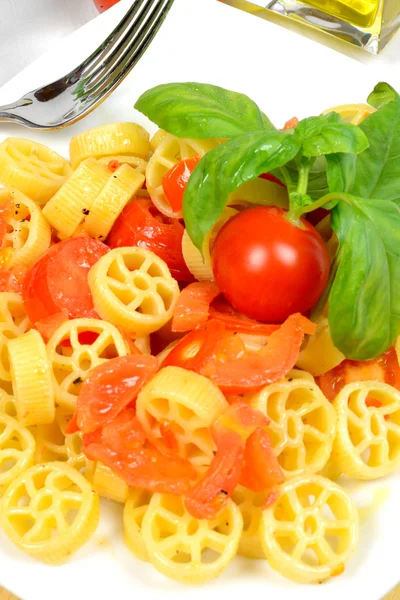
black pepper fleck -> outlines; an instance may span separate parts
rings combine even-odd
[[[88,208],[84,208],[83,207],[82,212],[84,215],[89,215],[90,211]]]
[[[78,384],[83,382],[82,378],[80,377],[76,378],[73,382],[73,384]]]

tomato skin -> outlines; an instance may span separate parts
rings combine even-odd
[[[285,217],[287,212],[280,208],[259,206],[247,209],[234,216],[223,226],[216,239],[213,250],[213,267],[215,280],[219,288],[234,308],[251,318],[270,323],[281,323],[290,315],[297,312],[304,313],[314,305],[322,294],[328,279],[330,265],[328,252],[320,235],[305,219],[301,219],[302,228],[293,225]]]
[[[21,294],[23,287],[24,280],[27,272],[27,268],[21,265],[9,268],[0,265],[0,292],[10,292],[14,293]]]
[[[124,246],[140,246],[152,251],[165,261],[170,270],[173,277],[179,281],[193,281],[193,277],[187,267],[182,254],[182,239],[184,231],[184,227],[180,221],[163,216],[153,205],[149,198],[136,198],[126,206],[115,222],[106,242],[112,248]]]
[[[182,160],[173,167],[162,177],[162,185],[167,200],[174,212],[176,213],[182,210],[183,200],[184,193],[191,174],[194,170],[201,158],[199,155],[192,158]]]
[[[201,325],[207,321],[209,314],[210,303],[220,294],[219,290],[215,283],[210,281],[203,281],[201,282],[195,282],[190,284],[181,292],[174,310],[172,325],[172,332],[185,332],[194,329],[197,325]]]
[[[119,0],[94,0],[94,3],[96,7],[99,11],[100,13],[104,12],[119,2]]]
[[[98,318],[87,281],[87,275],[91,267],[104,255],[108,252],[107,246],[101,242],[84,236],[78,236],[58,243],[51,247],[39,260],[30,267],[25,277],[22,289],[23,298],[27,314],[32,323],[43,320],[60,312],[67,311],[69,318],[91,317]]]
[[[240,484],[245,486],[255,492],[265,492],[266,490],[282,483],[285,478],[276,456],[273,451],[270,437],[267,431],[262,428],[257,428],[251,435],[246,443],[243,460],[243,466],[240,478]]]

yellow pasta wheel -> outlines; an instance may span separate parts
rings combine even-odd
[[[59,564],[65,561],[91,538],[97,527],[99,520],[99,498],[85,478],[68,464],[58,462],[35,465],[22,473],[9,485],[2,499],[1,523],[7,536],[19,548],[40,561],[53,565]]]
[[[142,527],[143,519],[152,496],[151,492],[139,489],[131,489],[129,497],[125,505],[123,515],[123,527],[124,543],[135,556],[141,560],[146,562],[149,560],[147,551],[142,534]]]
[[[9,416],[4,413],[0,412],[0,496],[7,485],[17,477],[21,473],[32,465],[34,457],[35,447],[35,441],[31,433],[15,419]]]
[[[169,578],[185,583],[195,584],[204,583],[218,576],[228,565],[236,554],[243,526],[240,510],[231,499],[215,520],[198,520],[194,518],[186,511],[182,497],[163,494],[154,494],[144,515],[142,527],[142,534],[150,561],[156,569]]]
[[[321,114],[327,114],[333,112],[337,113],[345,120],[343,121],[349,122],[355,125],[359,125],[363,120],[371,114],[377,110],[369,105],[363,104],[347,104],[345,105],[340,105],[326,110]]]
[[[3,248],[10,248],[12,251],[7,266],[22,265],[28,267],[32,264],[48,249],[51,239],[51,230],[49,225],[44,217],[40,208],[30,199],[16,189],[5,188],[0,190],[0,206],[10,200],[12,201],[13,209],[13,213],[7,224],[7,231],[3,241]]]
[[[220,218],[205,238],[203,246],[203,256],[193,243],[185,229],[182,239],[182,253],[186,264],[189,270],[197,280],[214,280],[211,255],[212,248],[216,237],[223,225],[232,217],[239,212],[235,209],[227,207]]]
[[[330,577],[342,573],[347,562],[354,552],[358,539],[358,512],[352,501],[341,487],[329,480],[317,475],[299,477],[281,484],[279,491],[280,495],[276,503],[262,513],[260,535],[265,554],[271,566],[286,578],[302,583],[321,583]]]
[[[146,170],[147,166],[147,161],[141,158],[131,155],[113,155],[104,157],[98,159],[98,162],[107,166],[113,161],[115,161],[121,165],[127,165],[139,172],[139,173],[144,174]]]
[[[292,477],[305,473],[314,473],[320,471],[328,460],[331,453],[336,427],[336,415],[331,403],[327,400],[315,382],[308,379],[295,378],[291,377],[291,381],[285,380],[269,385],[253,396],[250,401],[252,408],[259,410],[265,414],[271,420],[267,428],[271,437],[272,447],[287,478]]]
[[[72,412],[75,407],[82,383],[87,377],[91,369],[111,358],[118,356],[125,356],[129,353],[127,344],[122,335],[113,325],[102,320],[83,318],[68,321],[62,324],[54,333],[47,345],[47,353],[51,368],[54,393],[56,402]],[[90,345],[79,342],[79,334],[85,332],[92,332],[99,335]],[[60,344],[66,341],[70,342],[70,348]]]
[[[44,204],[55,194],[68,178],[72,171],[68,162],[62,157],[42,144],[21,138],[8,138],[0,144],[0,181],[4,186],[15,188],[40,205]]]
[[[142,187],[144,180],[144,176],[127,165],[123,163],[109,178],[106,184],[92,204],[89,213],[86,217],[84,223],[84,229],[91,237],[103,240],[107,237],[115,221],[126,205]]]
[[[157,330],[171,319],[176,301],[179,295],[179,287],[164,261],[147,249],[139,247],[120,247],[110,251],[99,260],[89,271],[88,281],[92,294],[96,311],[104,319],[123,329],[126,333],[138,336],[146,335]]]
[[[230,195],[228,204],[230,206],[247,207],[253,205],[265,204],[266,200],[268,200],[268,204],[281,207],[282,208],[288,208],[288,195],[286,187],[270,181],[261,178],[257,178],[242,185]]]
[[[84,160],[90,157],[98,158],[107,157],[120,154],[125,155],[131,155],[146,158],[150,151],[149,134],[142,126],[129,122],[122,122],[103,125],[81,133],[73,137],[70,142],[70,157],[72,166],[74,169]]]
[[[93,487],[99,495],[99,496],[107,498],[123,504],[127,501],[129,493],[129,488],[125,481],[123,480],[108,467],[98,462],[97,462],[94,469],[92,481]]]
[[[145,431],[154,439],[162,438],[161,427],[169,427],[174,435],[181,456],[189,460],[197,467],[202,467],[211,463],[215,446],[210,433],[210,425],[229,407],[226,399],[217,387],[205,377],[178,367],[169,366],[159,371],[143,388],[136,399],[137,415]]]
[[[387,475],[400,467],[400,392],[386,384],[375,381],[364,381],[349,384],[345,386],[334,400],[333,405],[337,414],[337,432],[333,447],[332,457],[342,472],[351,477],[363,480],[375,479]]]
[[[162,213],[169,217],[182,218],[182,211],[175,212],[169,204],[165,196],[162,181],[163,176],[173,167],[183,159],[187,159],[196,156],[202,156],[219,144],[219,140],[211,139],[198,140],[178,138],[172,135],[166,135],[157,146],[153,154],[148,163],[146,171],[146,181],[147,189],[156,208]]]
[[[11,417],[15,418],[17,415],[16,411],[15,400],[13,396],[9,394],[3,389],[0,388],[0,415],[5,414]]]
[[[238,550],[238,554],[248,558],[265,559],[265,554],[261,542],[259,532],[263,508],[267,499],[267,493],[256,493],[243,486],[237,486],[232,495],[232,499],[239,508],[241,512],[243,520],[243,531],[240,540]]]
[[[51,423],[55,416],[55,407],[50,368],[45,345],[38,331],[32,329],[21,336],[9,341],[8,346],[10,365],[17,415],[20,422],[27,426],[32,425]]]
[[[159,129],[158,129],[155,134],[151,137],[150,142],[150,147],[152,152],[154,152],[155,151],[157,147],[165,137],[169,135],[165,130]]]
[[[331,335],[327,317],[323,317],[318,324],[315,334],[309,338],[306,345],[299,355],[296,365],[302,369],[309,372],[314,376],[321,376],[341,363],[346,357],[334,346]]]
[[[150,337],[149,335],[145,335],[147,336],[142,336],[137,338],[133,340],[138,349],[144,354],[151,354]]]
[[[82,163],[60,189],[47,204],[43,211],[44,215],[54,229],[56,230],[59,237],[64,238],[71,237],[79,226],[84,222],[86,216],[90,211],[93,203],[112,175],[108,169],[94,159],[90,158]]]
[[[0,294],[0,387],[6,392],[12,394],[12,379],[11,375],[8,348],[8,344],[10,340],[19,336],[25,332],[29,327],[29,321],[26,316],[22,299],[18,294],[4,292]]]

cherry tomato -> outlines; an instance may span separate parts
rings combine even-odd
[[[94,0],[94,3],[96,7],[99,11],[101,13],[107,10],[119,2],[119,0]]]
[[[184,231],[184,227],[180,221],[163,216],[153,205],[150,199],[144,198],[136,198],[126,206],[116,221],[106,241],[111,248],[126,246],[137,246],[144,247],[152,251],[165,261],[169,268],[173,277],[179,281],[193,281],[193,277],[187,267],[182,254],[182,239]]]
[[[23,286],[24,281],[27,271],[26,267],[21,265],[9,268],[0,265],[0,292],[10,292],[14,293],[21,294]]]
[[[172,325],[172,331],[177,332],[183,332],[191,330],[207,321],[209,314],[210,303],[220,294],[219,290],[215,283],[210,281],[203,281],[201,282],[194,282],[181,291],[180,295],[174,310]]]
[[[279,208],[259,206],[247,209],[237,214],[224,225],[217,236],[213,249],[213,267],[215,280],[220,290],[236,309],[251,318],[270,323],[281,323],[290,315],[297,312],[304,313],[314,305],[321,295],[327,282],[330,265],[328,253],[320,234],[303,218],[302,227],[298,227],[287,221],[285,211]]]
[[[184,192],[190,176],[199,162],[201,157],[197,156],[189,159],[182,160],[173,167],[162,177],[162,185],[167,200],[174,212],[178,212],[182,210]]]
[[[88,270],[108,251],[107,246],[101,242],[84,236],[79,236],[58,243],[51,247],[34,265],[29,268],[23,283],[22,293],[26,311],[31,322],[35,323],[65,310],[71,318],[89,317],[98,318],[87,281]]]

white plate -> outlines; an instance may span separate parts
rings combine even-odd
[[[121,120],[136,120],[149,127],[145,119],[133,111],[132,107],[139,94],[150,87],[163,82],[192,80],[217,84],[246,93],[256,100],[278,126],[294,115],[301,117],[319,113],[322,109],[342,103],[364,101],[378,78],[375,70],[284,29],[211,0],[176,0],[169,17],[143,59],[111,98],[84,120],[65,130],[52,133],[40,133],[4,124],[0,128],[0,140],[12,134],[42,141],[67,156],[69,138],[77,132],[104,123]],[[105,600],[113,597],[123,600],[139,595],[142,600],[161,597],[167,600],[185,599],[189,593],[192,599],[203,599],[205,593],[210,600],[220,600],[222,593],[227,597],[266,597],[275,600],[311,600],[322,597],[326,600],[359,597],[365,600],[379,600],[399,579],[398,545],[400,538],[400,477],[396,475],[373,484],[351,483],[350,490],[359,504],[369,503],[374,491],[388,497],[383,506],[362,523],[360,542],[355,556],[348,565],[344,574],[321,586],[303,586],[284,580],[263,561],[236,559],[220,578],[204,587],[189,589],[166,579],[149,565],[137,561],[121,543],[121,508],[111,503],[104,503],[101,524],[92,541],[72,558],[70,563],[61,567],[47,567],[24,555],[0,531],[0,583],[25,600],[62,600],[90,598]],[[126,0],[54,47],[51,52],[26,69],[0,90],[0,103],[11,102],[27,90],[48,82],[72,67],[100,42],[119,19],[129,4]],[[399,73],[393,73],[391,84],[400,87]]]

